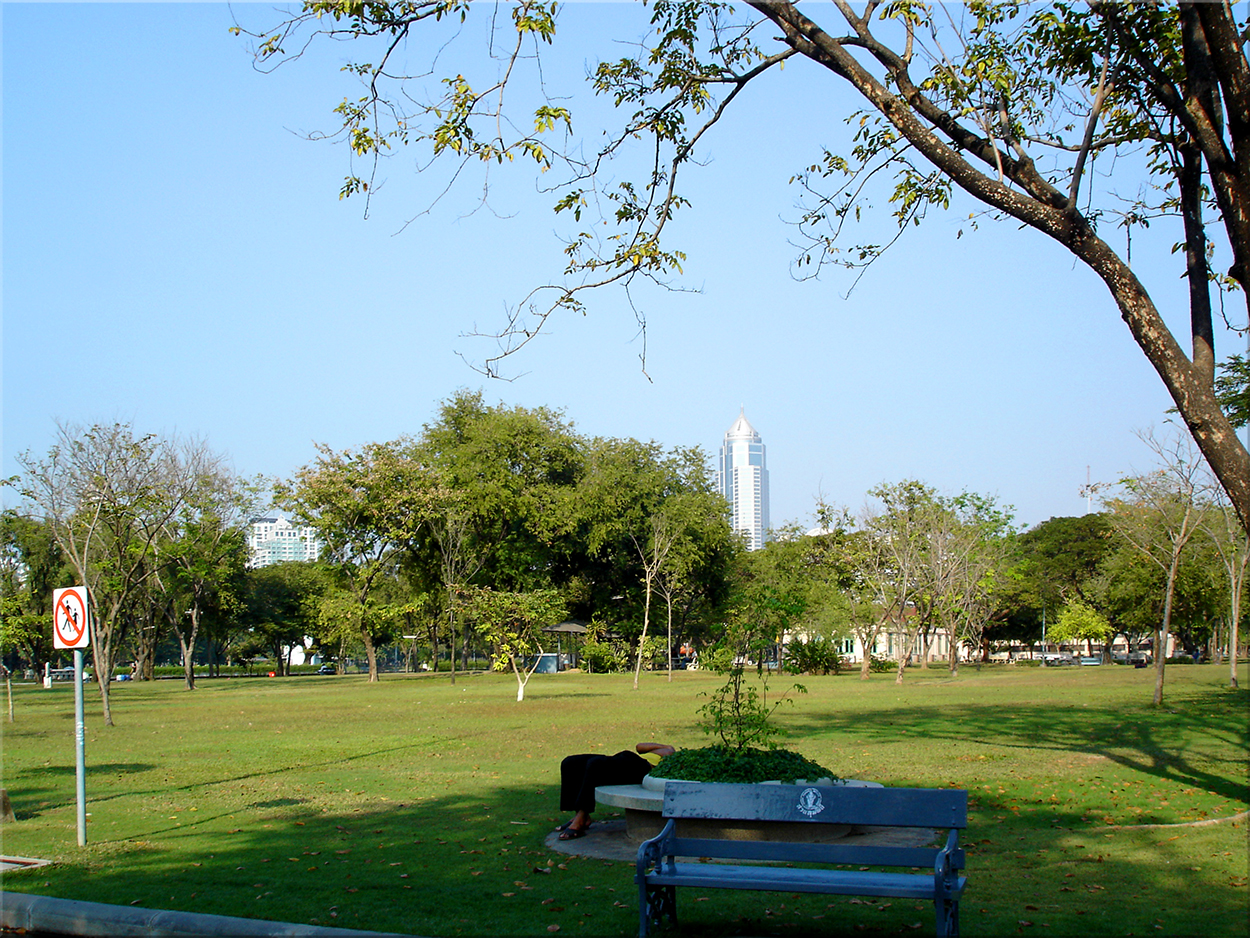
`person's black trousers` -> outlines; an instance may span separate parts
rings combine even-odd
[[[633,751],[625,750],[610,756],[599,754],[579,754],[566,757],[561,764],[561,779],[560,810],[593,812],[595,808],[594,790],[597,786],[638,784],[651,769],[651,763]]]

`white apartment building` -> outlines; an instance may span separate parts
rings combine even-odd
[[[289,561],[312,561],[318,558],[322,546],[312,527],[306,525],[296,526],[283,517],[254,518],[249,527],[247,541],[250,551],[249,567],[256,568]]]
[[[770,526],[769,511],[769,486],[765,447],[759,434],[746,419],[743,410],[725,435],[717,467],[717,486],[732,507],[732,529],[745,535],[748,549],[755,550],[764,546]]]

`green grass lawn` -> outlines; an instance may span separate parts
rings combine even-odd
[[[15,688],[16,723],[3,723],[3,780],[19,820],[1,828],[4,854],[55,859],[53,867],[4,874],[4,889],[73,899],[440,936],[635,934],[638,914],[631,865],[566,857],[543,849],[543,838],[557,822],[558,761],[572,751],[615,751],[645,739],[702,746],[693,716],[715,677],[679,671],[672,682],[647,674],[635,693],[629,675],[536,675],[519,705],[511,676],[386,675],[376,686],[357,676],[202,680],[193,694],[176,682],[113,685],[114,728],[103,727],[97,697],[87,696],[88,847],[76,845],[72,692],[69,686]],[[912,670],[901,687],[888,675],[803,678],[809,692],[778,712],[790,747],[844,775],[900,786],[966,788],[970,791],[969,888],[961,909],[967,935],[1248,935],[1247,823],[1193,824],[1247,811],[1248,691],[1228,691],[1226,667],[1169,667],[1165,707],[1149,706],[1153,672],[1107,667],[1055,669],[964,668],[954,682],[944,670]],[[837,935],[863,932],[932,934],[931,904],[687,890],[678,895],[683,935]]]

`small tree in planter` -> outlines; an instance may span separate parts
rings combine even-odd
[[[680,750],[664,759],[659,774],[666,778],[715,782],[793,781],[798,778],[814,779],[834,775],[828,769],[794,752],[779,748],[775,740],[786,731],[770,720],[782,703],[794,704],[790,692],[806,693],[806,688],[797,682],[770,703],[769,698],[769,672],[763,665],[763,656],[772,645],[772,636],[740,622],[730,631],[732,656],[709,656],[723,663],[714,670],[726,675],[726,681],[699,710],[699,727],[710,736],[718,737],[720,742],[709,747]],[[749,667],[756,672],[754,681],[748,675]],[[757,664],[747,664],[753,655]]]

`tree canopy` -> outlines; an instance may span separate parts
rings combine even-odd
[[[538,335],[549,315],[585,309],[587,290],[680,276],[686,248],[672,241],[671,219],[691,205],[680,189],[743,90],[797,56],[820,70],[787,70],[794,94],[824,102],[818,112],[850,121],[856,132],[847,152],[820,152],[793,178],[802,195],[797,272],[812,275],[829,266],[863,269],[934,208],[948,208],[958,189],[982,208],[971,223],[999,220],[1042,233],[1100,279],[1140,350],[1155,369],[1243,521],[1250,521],[1250,459],[1221,408],[1216,388],[1212,291],[1245,290],[1250,280],[1250,68],[1244,52],[1245,22],[1228,2],[1043,4],[979,1],[956,7],[898,0],[800,9],[795,3],[753,0],[736,9],[716,0],[659,0],[638,15],[650,19],[643,39],[622,43],[623,55],[590,66],[590,86],[615,107],[616,119],[601,131],[573,133],[575,115],[542,79],[542,57],[560,53],[557,3],[522,0],[493,22],[489,47],[454,49],[456,24],[477,13],[466,0],[413,0],[390,4],[308,0],[299,11],[269,28],[248,29],[260,68],[292,60],[319,37],[350,42],[362,93],[336,107],[337,138],[347,141],[354,161],[340,195],[371,198],[378,157],[401,146],[418,146],[429,160],[487,164],[529,163],[542,175],[556,212],[569,220],[564,273],[518,302],[494,336],[501,349],[480,366],[488,373]],[[1148,226],[1173,230],[1175,272],[1189,283],[1187,352],[1131,263],[1132,234]],[[854,243],[854,227],[881,195],[897,228],[892,236]],[[1122,230],[1124,250],[1111,241]]]

